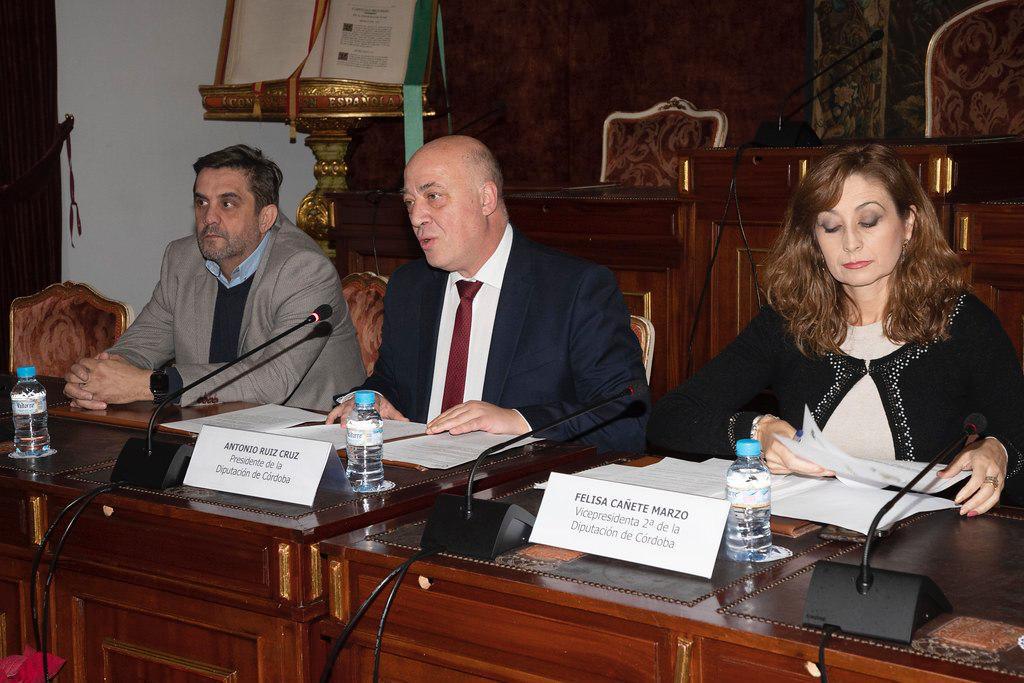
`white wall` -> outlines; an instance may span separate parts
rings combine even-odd
[[[63,279],[87,282],[109,296],[131,303],[137,313],[148,300],[158,277],[164,245],[193,231],[191,192],[194,175],[191,165],[202,154],[239,142],[257,146],[280,165],[286,177],[281,192],[281,211],[293,220],[299,200],[314,186],[312,153],[301,141],[290,145],[285,124],[205,121],[197,85],[212,83],[217,60],[224,9],[224,0],[57,0],[58,85],[58,112],[74,114],[76,122],[72,137],[72,161],[84,230],[72,249],[65,223],[62,262]],[[67,162],[63,165],[64,221],[69,210]]]

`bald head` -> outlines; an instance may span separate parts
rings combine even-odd
[[[410,165],[419,155],[441,156],[448,165],[460,165],[471,176],[472,180],[480,184],[488,182],[494,183],[500,198],[503,190],[503,180],[499,164],[491,151],[477,139],[461,135],[450,135],[430,141],[417,151],[410,160]]]

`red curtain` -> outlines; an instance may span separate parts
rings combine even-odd
[[[0,87],[4,88],[0,101],[0,187],[18,179],[36,164],[55,141],[57,122],[57,62],[54,0],[0,0]],[[60,164],[55,160],[14,197],[0,203],[0,328],[2,343],[1,371],[8,369],[9,307],[13,298],[36,292],[61,278],[61,219]]]

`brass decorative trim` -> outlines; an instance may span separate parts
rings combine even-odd
[[[332,559],[329,563],[329,585],[328,589],[329,593],[328,597],[331,616],[340,621],[343,621],[344,615],[343,594],[343,585],[342,581],[343,577],[342,562]]]
[[[947,194],[951,192],[953,188],[954,172],[954,162],[952,158],[948,156],[944,158],[944,185],[945,193]]]
[[[800,182],[804,179],[808,172],[809,168],[809,159],[800,159],[798,162],[798,182]]]
[[[234,683],[239,680],[237,671],[192,659],[136,645],[108,637],[104,639],[102,646],[103,654],[105,680],[109,680],[112,673],[109,658],[111,652],[119,654],[186,672],[197,676],[227,683]]]
[[[961,251],[969,251],[970,247],[970,215],[961,215],[959,223],[959,241],[958,246]]]
[[[691,161],[689,157],[680,157],[679,172],[679,193],[688,193],[692,191],[691,174]]]
[[[310,545],[310,570],[311,574],[310,595],[310,599],[317,599],[323,595],[322,562],[318,542]]]
[[[634,291],[622,291],[624,297],[633,296],[640,297],[642,301],[642,306],[643,310],[642,315],[653,323],[652,310],[652,294],[650,290],[642,292]]]
[[[5,657],[9,654],[7,646],[7,637],[6,616],[6,612],[0,612],[0,657]]]
[[[43,497],[36,494],[29,495],[30,521],[30,537],[33,544],[38,545],[42,540],[44,533],[43,502]]]
[[[285,543],[279,543],[278,548],[279,572],[279,595],[283,600],[291,600],[291,548],[289,544]]]
[[[689,681],[691,676],[691,667],[693,644],[694,641],[682,638],[677,638],[676,672],[675,679],[676,683],[684,683]]]
[[[932,160],[932,189],[935,194],[942,194],[942,179],[943,157],[937,157]]]

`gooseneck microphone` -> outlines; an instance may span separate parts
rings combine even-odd
[[[788,123],[787,119],[816,98],[813,97],[788,115],[784,115],[786,103],[798,92],[849,59],[870,44],[881,41],[885,34],[882,29],[876,29],[867,39],[831,62],[808,79],[791,90],[780,102],[776,119],[762,122],[755,135],[755,144],[766,147],[805,146],[818,146],[821,141],[805,122]],[[869,57],[839,78],[835,79],[825,91],[829,90],[873,58]]]
[[[869,562],[872,545],[877,528],[884,515],[930,471],[947,457],[959,453],[970,438],[984,432],[987,425],[986,417],[974,412],[964,421],[962,433],[950,444],[938,452],[921,471],[880,508],[870,526],[859,566],[822,560],[815,564],[806,599],[803,624],[817,627],[834,627],[851,634],[909,643],[916,629],[939,614],[952,611],[952,607],[940,588],[927,576],[890,570],[872,569]]]
[[[884,30],[880,29],[876,29],[866,40],[848,51],[838,58],[816,73],[809,79],[803,82],[791,90],[779,104],[777,120],[778,120],[777,129],[781,131],[784,120],[783,112],[786,104],[793,96],[815,81],[821,76],[829,72],[850,58],[869,44],[880,41],[884,36]]]
[[[873,577],[869,561],[872,546],[877,528],[885,514],[929,472],[941,461],[951,453],[959,453],[971,436],[975,436],[983,432],[987,426],[987,419],[979,413],[973,413],[965,419],[961,435],[957,439],[942,450],[910,481],[899,490],[886,504],[881,507],[870,525],[863,551],[860,572],[857,579],[857,589],[862,595],[867,593],[873,583]]]
[[[564,423],[636,393],[634,386],[628,386],[622,390],[602,398],[552,422],[484,450],[477,458],[471,469],[465,495],[443,494],[437,496],[421,538],[421,547],[425,550],[438,550],[480,559],[492,560],[498,555],[526,542],[535,522],[535,516],[519,506],[506,502],[473,498],[473,485],[478,467],[487,457],[534,435],[548,431]]]
[[[109,481],[162,490],[182,483],[193,446],[152,440],[158,414],[168,404],[183,394],[296,331],[308,325],[322,322],[332,316],[333,310],[329,304],[322,304],[302,321],[189,384],[167,395],[155,408],[150,418],[145,439],[131,438],[127,440],[118,457]]]

